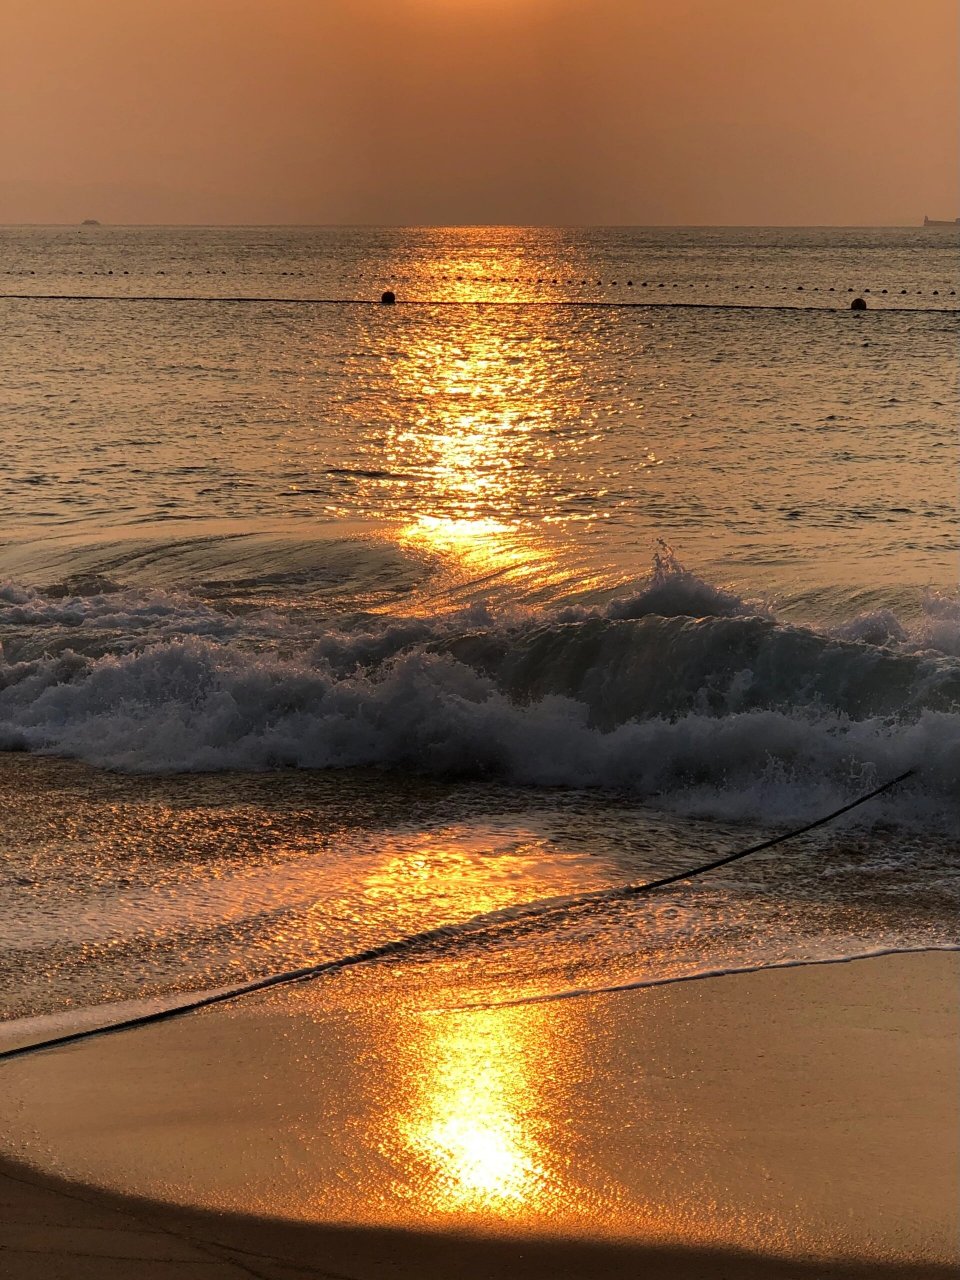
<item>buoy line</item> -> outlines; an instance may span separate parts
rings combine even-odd
[[[407,308],[560,309],[639,310],[666,309],[834,313],[846,310],[847,306],[807,305],[778,302],[764,303],[688,301],[626,301],[606,299],[409,299],[395,298],[394,305]],[[40,302],[201,304],[351,307],[382,307],[382,298],[304,298],[253,296],[188,295],[0,294],[0,301]],[[960,315],[960,307],[924,307],[885,306],[875,309],[884,314],[916,315],[921,314]]]
[[[811,822],[725,856],[652,881],[594,891],[558,901],[536,902],[523,907],[482,915],[458,924],[441,926],[380,944],[353,954],[257,979],[122,1021],[89,1028],[0,1052],[0,1063],[103,1036],[154,1025],[273,988],[309,980],[364,964],[409,953],[441,942],[451,943],[491,928],[500,928],[533,919],[546,919],[592,903],[626,901],[695,878],[781,844],[823,826],[897,786],[917,771],[911,768],[848,803]]]

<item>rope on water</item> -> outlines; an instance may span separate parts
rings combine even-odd
[[[100,1036],[150,1026],[273,988],[316,978],[359,965],[410,953],[434,943],[454,941],[487,928],[509,926],[519,922],[563,913],[585,904],[632,899],[705,874],[779,845],[827,824],[844,814],[888,791],[914,774],[916,770],[910,769],[835,810],[807,824],[720,858],[652,881],[591,892],[556,902],[533,903],[516,911],[512,910],[478,917],[458,925],[442,926],[390,941],[347,956],[268,976],[122,1021],[89,1028],[0,1052],[0,1063],[43,1051],[78,1043]]]
[[[818,312],[831,313],[844,309],[831,304],[821,305],[812,304],[685,301],[628,301],[605,299],[405,299],[395,298],[396,305],[411,308],[492,309],[641,310],[665,309],[728,311]],[[6,294],[0,294],[0,302],[127,303],[253,305],[335,307],[382,307],[382,299],[199,295]],[[907,314],[960,315],[960,308],[935,306],[885,306],[878,309],[884,314]]]

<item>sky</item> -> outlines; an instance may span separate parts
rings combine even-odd
[[[0,63],[0,222],[228,223],[901,225],[960,214],[960,6],[956,0],[5,0]]]

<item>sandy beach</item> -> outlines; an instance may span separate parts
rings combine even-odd
[[[338,984],[314,984],[177,1022],[7,1064],[3,1078],[0,1258],[4,1277],[337,1276],[360,1280],[410,1276],[855,1277],[945,1277],[956,1273],[960,1134],[955,1083],[960,1052],[957,953],[926,953],[751,973],[509,1009],[459,1010],[414,1008],[375,967]]]

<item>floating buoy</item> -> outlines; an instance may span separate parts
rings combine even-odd
[[[851,310],[861,311],[867,309],[867,302],[861,297],[855,297],[851,303]]]
[[[382,293],[380,301],[382,305],[392,305],[396,303],[396,294],[391,290],[387,290]]]

